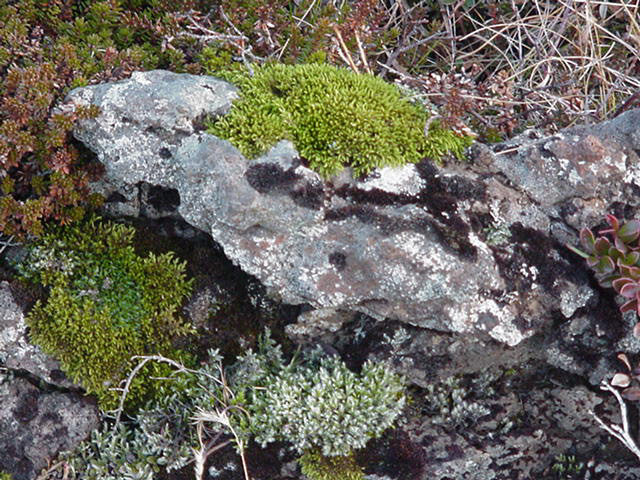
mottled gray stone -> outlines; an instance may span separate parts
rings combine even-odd
[[[550,311],[558,308],[569,314],[585,304],[590,294],[584,284],[563,283],[564,297],[547,295],[554,288],[544,270],[552,261],[563,263],[561,256],[551,251],[549,260],[529,258],[531,248],[556,248],[548,236],[553,222],[532,197],[540,192],[514,183],[530,179],[526,164],[509,157],[511,175],[506,183],[503,176],[485,174],[508,157],[490,152],[483,172],[462,168],[438,169],[426,163],[395,169],[383,169],[359,182],[344,173],[328,184],[302,164],[290,142],[280,142],[268,154],[250,162],[228,143],[194,128],[202,116],[226,113],[235,94],[233,87],[216,79],[156,71],[137,73],[130,80],[78,89],[69,94],[72,102],[97,104],[102,112],[99,118],[83,121],[74,133],[105,163],[106,177],[96,188],[105,193],[127,191],[140,182],[177,190],[179,197],[178,213],[191,224],[211,234],[232,260],[290,303],[307,303],[316,308],[359,311],[378,319],[389,317],[421,327],[450,332],[483,334],[512,346],[538,331],[550,318]],[[485,230],[501,229],[508,237],[514,225],[521,227],[521,251],[507,251],[506,259],[498,258]],[[549,241],[549,246],[540,245],[537,238],[527,238],[532,232]],[[486,225],[478,224],[479,215],[491,221]],[[555,179],[558,169],[547,169]]]
[[[0,282],[0,364],[10,369],[19,370],[24,370],[48,383],[62,387],[69,388],[75,385],[68,380],[60,368],[60,363],[45,353],[37,346],[30,343],[27,334],[28,329],[23,311],[14,299],[7,282]]]
[[[507,394],[481,401],[492,413],[482,418],[463,429],[448,428],[425,417],[411,421],[406,427],[414,443],[424,446],[427,462],[420,479],[446,479],[499,480],[548,478],[554,457],[572,448],[578,456],[589,454],[600,445],[605,435],[601,432],[587,411],[602,402],[595,394],[582,387],[546,389],[525,395]],[[526,426],[517,425],[523,414],[528,418]]]
[[[0,470],[12,474],[14,480],[34,480],[40,472],[59,452],[72,449],[89,435],[91,431],[98,428],[99,422],[98,410],[95,401],[75,393],[43,392],[23,378],[4,378],[0,372],[0,450]]]

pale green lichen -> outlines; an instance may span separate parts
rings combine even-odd
[[[240,442],[246,446],[252,436],[261,445],[276,441],[288,442],[293,450],[301,454],[300,464],[304,473],[312,480],[336,479],[361,480],[363,474],[353,458],[353,451],[364,446],[369,439],[376,437],[393,424],[405,405],[403,379],[381,363],[366,363],[359,374],[350,371],[338,357],[322,357],[317,351],[286,362],[280,347],[267,335],[263,336],[258,351],[248,351],[225,371],[221,366],[221,356],[217,350],[209,351],[209,361],[194,370],[181,369],[165,381],[167,395],[156,400],[133,416],[127,426],[120,424],[114,429],[95,433],[90,441],[65,456],[74,470],[76,479],[96,480],[101,479],[151,480],[161,467],[169,471],[184,466],[192,459],[199,445],[195,427],[189,424],[206,422],[207,441],[215,442],[216,433],[232,434],[238,448]]]
[[[412,103],[397,87],[371,75],[361,74],[323,64],[290,65],[273,64],[252,67],[252,74],[233,71],[208,73],[220,76],[236,84],[242,97],[235,102],[230,113],[211,124],[208,131],[214,135],[228,140],[246,156],[251,158],[266,152],[280,140],[291,140],[302,157],[308,161],[311,168],[326,177],[336,174],[346,167],[351,167],[356,175],[365,174],[378,167],[390,167],[419,162],[426,156],[437,162],[449,152],[461,159],[465,149],[471,142],[471,137],[462,137],[440,126],[437,120],[429,123],[430,115],[422,105]]]
[[[198,446],[196,431],[191,424],[193,414],[199,408],[210,408],[213,402],[212,397],[220,392],[219,375],[222,358],[217,350],[209,350],[209,360],[190,374],[181,373],[173,375],[164,381],[166,394],[150,403],[131,417],[127,423],[120,423],[115,427],[93,432],[91,438],[82,444],[74,452],[66,452],[63,456],[73,470],[69,480],[152,480],[157,478],[161,469],[169,472],[181,469],[193,461],[193,449]]]
[[[479,376],[471,385],[465,386],[462,377],[454,376],[446,378],[442,383],[427,385],[426,389],[427,393],[427,414],[431,416],[431,423],[452,427],[465,427],[473,424],[480,418],[489,414],[490,410],[480,402],[474,400],[474,390],[483,391],[483,398],[489,397],[494,393],[490,385],[491,378],[488,374]]]
[[[266,337],[258,353],[249,352],[240,359],[231,380],[237,389],[246,389],[247,407],[251,421],[250,429],[256,441],[263,446],[274,441],[285,441],[291,443],[293,449],[299,453],[316,449],[326,456],[347,456],[355,449],[363,448],[369,439],[380,436],[385,429],[390,428],[403,409],[405,402],[403,378],[391,371],[385,363],[365,362],[359,375],[353,372],[336,356],[321,357],[316,354],[301,360],[285,363],[277,346]]]

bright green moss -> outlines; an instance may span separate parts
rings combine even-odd
[[[14,478],[8,473],[4,472],[0,472],[0,480],[11,480]]]
[[[60,360],[63,370],[90,393],[97,395],[101,408],[108,409],[117,406],[118,392],[112,390],[128,373],[135,364],[130,360],[133,355],[161,354],[174,357],[181,355],[170,346],[174,336],[188,333],[190,329],[177,315],[177,310],[193,283],[185,278],[185,265],[170,254],[156,256],[150,253],[146,258],[138,257],[131,244],[134,232],[133,228],[93,218],[71,227],[57,227],[50,230],[31,248],[21,270],[25,277],[49,287],[49,297],[45,303],[38,302],[28,315],[27,322],[31,330],[31,339],[47,352]],[[138,404],[154,393],[149,377],[165,373],[163,368],[150,364],[144,374],[138,375],[127,398],[129,407]]]
[[[423,134],[430,115],[423,107],[409,101],[397,87],[371,75],[360,74],[323,64],[291,65],[274,64],[253,67],[253,74],[209,72],[234,82],[240,88],[241,98],[235,102],[231,112],[210,125],[209,132],[230,141],[248,158],[265,153],[279,140],[287,139],[293,142],[301,156],[308,160],[311,168],[326,177],[337,173],[347,166],[352,167],[356,175],[365,174],[378,167],[395,166],[418,162],[426,156],[438,162],[448,151],[461,158],[464,150],[471,142],[470,137],[461,137],[440,127],[436,120],[430,124],[428,135]]]

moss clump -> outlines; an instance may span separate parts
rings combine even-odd
[[[298,460],[302,473],[311,480],[364,480],[364,474],[362,469],[357,463],[353,454],[339,457],[326,457],[317,451],[311,451],[304,453]]]
[[[337,173],[347,166],[351,167],[356,175],[365,174],[378,167],[395,166],[418,162],[426,156],[438,161],[449,151],[460,158],[471,141],[470,137],[461,137],[449,130],[441,128],[436,120],[430,124],[428,135],[423,132],[430,116],[424,107],[412,103],[397,87],[371,75],[353,73],[347,70],[321,64],[291,65],[274,64],[253,67],[253,75],[246,74],[210,72],[233,82],[239,87],[241,95],[229,114],[210,125],[209,132],[230,141],[248,158],[263,154],[278,141],[284,139],[292,140],[301,156],[308,160],[311,168],[326,177]]]
[[[118,392],[113,390],[132,368],[131,356],[136,355],[161,354],[172,357],[180,357],[182,353],[172,348],[172,340],[175,336],[188,333],[191,329],[175,314],[185,296],[190,292],[191,282],[184,275],[185,265],[170,254],[156,256],[150,253],[145,259],[137,255],[132,245],[134,228],[91,218],[74,226],[52,228],[33,245],[21,267],[22,273],[27,279],[39,282],[49,288],[49,297],[45,303],[37,302],[27,318],[32,340],[47,352],[60,360],[63,370],[90,393],[97,395],[101,408],[108,409],[117,406]],[[148,377],[163,373],[163,368],[149,364],[149,368],[136,378],[127,397],[129,407],[146,400],[155,392]]]

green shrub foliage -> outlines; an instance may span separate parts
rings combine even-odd
[[[209,360],[194,370],[180,369],[167,380],[163,380],[165,394],[154,399],[132,417],[128,427],[121,424],[115,429],[97,433],[75,453],[66,456],[82,479],[151,478],[161,465],[169,471],[184,467],[193,457],[193,449],[201,446],[192,423],[195,419],[206,422],[204,442],[214,448],[220,440],[219,433],[231,434],[246,447],[252,437],[263,445],[275,441],[288,442],[295,451],[301,454],[300,463],[303,472],[312,480],[338,479],[345,480],[361,480],[363,472],[354,460],[353,450],[364,446],[369,439],[378,436],[395,421],[405,404],[403,380],[383,364],[366,363],[360,374],[353,373],[336,357],[321,357],[318,351],[286,362],[280,347],[267,335],[263,336],[257,351],[248,351],[225,371],[221,366],[222,358],[217,350],[209,351]],[[118,472],[122,477],[114,477],[112,472]]]
[[[52,227],[32,246],[20,270],[26,278],[41,283],[49,289],[48,300],[37,303],[27,317],[33,342],[61,361],[62,368],[73,380],[80,383],[89,393],[96,394],[102,409],[115,408],[119,393],[113,390],[132,368],[132,355],[161,354],[175,357],[180,354],[172,348],[172,339],[191,330],[177,314],[179,306],[190,290],[192,282],[185,278],[185,265],[170,254],[157,255],[151,254],[144,258],[136,254],[132,245],[134,228],[101,220],[94,217],[69,227]],[[130,406],[139,403],[153,393],[153,384],[148,377],[162,372],[158,365],[150,364],[144,374],[138,375],[127,398]]]
[[[230,141],[246,156],[253,157],[264,153],[279,140],[287,139],[293,142],[302,157],[308,160],[310,167],[326,177],[336,174],[346,166],[352,167],[356,175],[365,174],[378,167],[395,166],[417,162],[426,157],[439,161],[448,151],[461,158],[465,148],[472,141],[439,126],[437,121],[432,121],[425,136],[429,115],[425,108],[411,102],[397,87],[369,74],[356,74],[348,70],[321,64],[291,65],[274,64],[252,67],[252,74],[209,72],[224,77],[237,85],[242,97],[235,102],[231,112],[210,125],[209,132]]]

